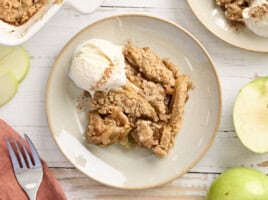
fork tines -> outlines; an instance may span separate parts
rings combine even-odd
[[[30,155],[28,152],[25,144],[22,137],[19,137],[19,141],[17,142],[18,141],[14,138],[13,137],[13,141],[15,148],[15,150],[12,146],[10,139],[6,137],[6,142],[10,156],[14,170],[24,169],[29,168],[40,168],[41,166],[41,162],[38,154],[37,151],[34,146],[29,137],[25,134],[24,136],[27,144],[28,145],[30,150]],[[16,154],[15,152],[17,152],[17,156]],[[31,158],[32,156],[32,160]]]

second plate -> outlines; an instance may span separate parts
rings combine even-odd
[[[188,3],[194,13],[204,26],[215,35],[226,42],[240,48],[258,52],[268,52],[268,38],[261,37],[256,35],[246,28],[240,31],[238,31],[231,27],[230,26],[221,9],[215,4],[215,0],[188,0]]]

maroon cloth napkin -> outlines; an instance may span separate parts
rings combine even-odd
[[[0,200],[28,200],[27,196],[17,182],[15,176],[9,156],[7,147],[5,141],[5,137],[12,138],[18,138],[18,133],[14,130],[2,120],[0,118]],[[49,170],[45,162],[43,160],[42,162],[44,175],[43,173],[43,179],[37,194],[37,200],[66,200],[65,195],[59,184],[53,175]]]

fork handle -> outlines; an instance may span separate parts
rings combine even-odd
[[[28,190],[26,190],[27,195],[29,200],[36,200],[37,192],[36,190],[30,189]]]

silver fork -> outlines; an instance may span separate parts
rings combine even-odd
[[[28,145],[30,149],[30,152],[27,151],[25,144],[22,138],[20,136],[19,141],[18,143],[15,138],[13,138],[13,142],[16,150],[12,147],[11,142],[8,138],[6,138],[6,142],[11,160],[12,164],[15,174],[17,180],[19,184],[26,193],[29,199],[30,200],[36,200],[36,198],[37,192],[41,183],[43,175],[43,170],[41,162],[37,151],[34,146],[29,137],[25,134],[24,136]],[[17,152],[17,157],[15,152]]]

